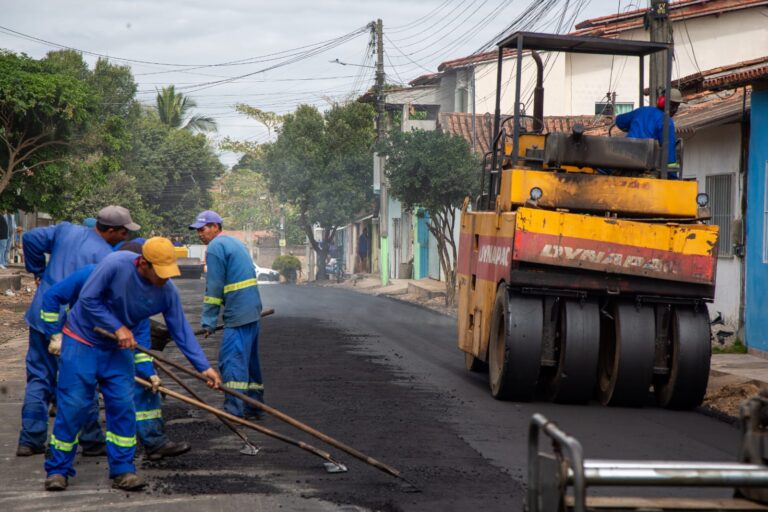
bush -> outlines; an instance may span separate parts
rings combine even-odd
[[[284,276],[285,280],[289,282],[296,282],[298,272],[301,271],[301,263],[299,259],[292,255],[284,255],[276,258],[272,264],[272,269],[277,271]]]

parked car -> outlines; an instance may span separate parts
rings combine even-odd
[[[256,273],[258,283],[263,284],[275,283],[279,283],[279,272],[275,270],[261,267],[254,262],[254,269]]]

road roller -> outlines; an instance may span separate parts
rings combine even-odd
[[[543,113],[544,77],[543,53],[580,53],[626,56],[639,61],[639,106],[643,105],[644,59],[663,51],[672,63],[672,45],[663,43],[519,32],[499,42],[496,106],[490,151],[484,156],[480,195],[466,200],[462,209],[457,267],[458,297],[458,345],[469,371],[487,370],[492,396],[502,400],[546,400],[565,403],[585,403],[596,400],[605,405],[640,406],[655,402],[665,408],[688,409],[700,405],[706,392],[711,354],[710,325],[707,304],[714,298],[718,235],[717,226],[705,223],[710,217],[707,195],[698,193],[698,184],[667,164],[669,101],[664,108],[664,140],[627,138],[611,132],[595,134],[577,124],[567,132],[546,132]],[[516,65],[514,115],[501,116],[503,63]],[[525,114],[521,93],[524,60],[536,65],[532,115]],[[671,89],[671,66],[667,66],[665,92]]]

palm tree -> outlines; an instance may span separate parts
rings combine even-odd
[[[190,110],[197,106],[195,101],[181,93],[176,93],[173,84],[160,90],[157,95],[156,104],[158,114],[162,123],[174,128],[205,132],[212,131],[216,131],[217,127],[216,122],[210,117],[195,114],[188,116]]]

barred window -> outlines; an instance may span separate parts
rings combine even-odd
[[[611,103],[601,102],[597,102],[595,105],[595,115],[607,115],[609,116],[614,115],[613,108]],[[617,102],[615,105],[615,115],[617,115],[632,111],[634,106],[634,104],[630,102],[624,103]]]
[[[732,226],[734,217],[733,202],[733,187],[734,173],[711,175],[706,176],[706,192],[709,196],[709,201],[712,217],[709,223],[719,227],[718,257],[731,257],[733,254],[732,231]]]

